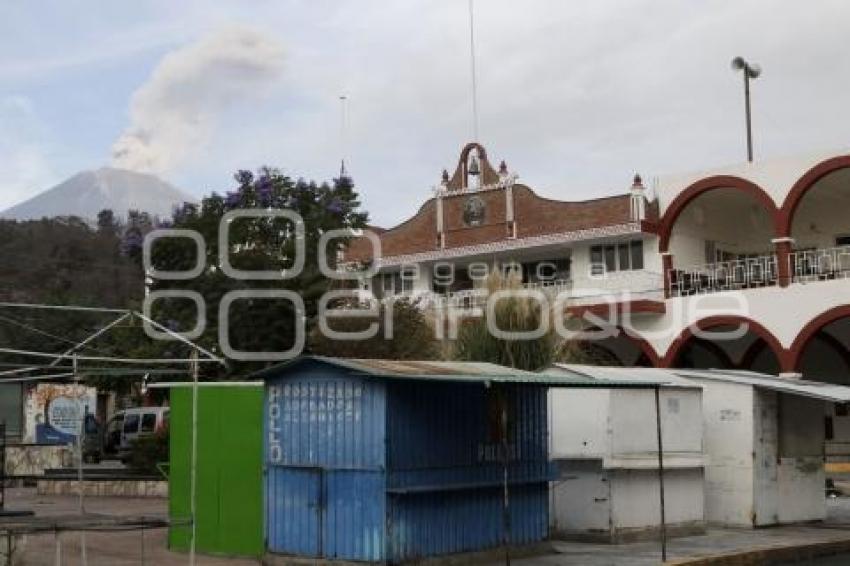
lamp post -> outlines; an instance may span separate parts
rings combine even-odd
[[[757,64],[748,62],[743,58],[739,56],[733,59],[731,65],[733,70],[738,71],[743,71],[745,95],[746,129],[747,143],[747,157],[749,162],[753,162],[752,132],[751,125],[750,93],[750,89],[749,85],[750,79],[754,79],[759,77],[761,73],[761,67]]]

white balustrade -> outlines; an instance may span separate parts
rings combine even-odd
[[[795,251],[789,254],[790,274],[792,282],[801,283],[815,281],[845,278],[850,274],[850,246],[841,246],[839,247],[825,248]]]

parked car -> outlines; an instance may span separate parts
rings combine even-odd
[[[103,435],[103,454],[109,456],[116,456],[124,462],[131,449],[132,443],[136,438],[151,435],[168,425],[169,407],[137,407],[118,411],[113,416],[106,424]]]

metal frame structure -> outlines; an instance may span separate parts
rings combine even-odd
[[[192,387],[192,445],[190,483],[191,513],[191,539],[188,559],[190,566],[195,565],[197,437],[197,396],[200,363],[224,364],[224,360],[206,349],[158,323],[142,313],[133,310],[78,306],[0,302],[0,309],[31,309],[109,314],[118,316],[77,343],[33,327],[28,329],[70,343],[71,347],[59,353],[32,351],[0,347],[0,356],[6,354],[53,360],[48,364],[36,364],[0,371],[0,382],[25,382],[69,378],[75,383],[79,383],[88,370],[78,368],[79,361],[95,361],[124,365],[130,367],[106,368],[95,368],[98,375],[102,372],[118,372],[123,377],[142,376],[152,373],[184,373],[179,370],[162,370],[155,367],[167,364],[186,364]],[[119,324],[134,317],[152,326],[174,339],[187,345],[192,351],[191,357],[186,359],[152,358],[147,359],[81,355],[77,352],[87,346]],[[80,520],[85,518],[82,440],[85,415],[81,415],[79,432],[77,436],[77,479],[79,486],[78,512]],[[87,565],[85,529],[72,529],[81,531],[81,564]],[[61,544],[57,536],[56,551],[57,564],[61,563]],[[71,360],[71,367],[59,363],[67,360]],[[60,373],[56,370],[66,370]]]

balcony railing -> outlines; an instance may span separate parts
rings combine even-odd
[[[790,268],[790,274],[792,282],[798,282],[802,283],[816,281],[846,278],[850,275],[850,246],[795,251],[791,253],[789,258]]]
[[[566,303],[570,305],[583,305],[615,302],[619,300],[663,300],[664,294],[663,277],[661,273],[645,270],[636,270],[632,271],[611,271],[599,276],[594,277],[587,281],[582,289],[575,288],[573,294]]]
[[[478,288],[442,294],[433,293],[431,299],[435,306],[439,305],[452,310],[465,310],[486,307],[488,295],[488,288]],[[541,290],[552,302],[559,293],[570,290],[573,284],[570,279],[555,279],[546,281],[534,282],[523,284],[522,288]]]
[[[645,271],[625,271],[612,273],[584,282],[582,288],[576,288],[574,281],[567,279],[558,279],[524,284],[522,288],[542,291],[553,305],[557,297],[566,297],[566,305],[575,306],[640,299],[663,300],[663,279],[660,273]],[[484,287],[445,293],[422,291],[394,295],[386,300],[393,300],[406,297],[417,300],[419,305],[425,308],[441,308],[456,311],[460,311],[485,308],[489,291]]]
[[[775,255],[763,255],[691,267],[687,269],[672,269],[667,272],[671,296],[686,296],[698,294],[772,286],[778,284],[778,263]]]
[[[779,281],[778,259],[775,254],[766,255],[692,267],[685,269],[672,269],[667,272],[671,296],[684,296],[733,290],[739,290],[777,285]],[[801,283],[846,278],[850,277],[850,246],[793,251],[788,255],[788,275],[791,283]]]

